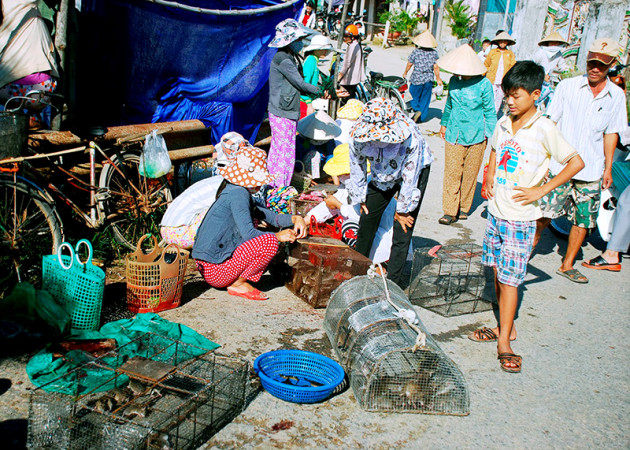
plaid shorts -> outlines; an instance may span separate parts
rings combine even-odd
[[[600,204],[601,188],[601,180],[591,182],[575,180],[570,181],[558,187],[542,198],[540,200],[540,205],[543,213],[543,217],[554,219],[566,214],[569,220],[575,225],[579,227],[588,229],[595,228]],[[550,172],[547,179],[553,176]]]
[[[523,283],[527,270],[527,265],[532,251],[536,228],[536,221],[510,221],[498,218],[488,213],[488,220],[483,245],[482,264],[496,268],[497,278],[500,283],[516,287]]]

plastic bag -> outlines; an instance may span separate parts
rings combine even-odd
[[[437,85],[437,86],[433,88],[433,93],[438,97],[443,95],[444,91],[443,85]]]
[[[148,178],[158,178],[167,174],[170,170],[172,166],[167,147],[164,139],[161,135],[157,135],[157,130],[153,130],[150,134],[146,135],[145,142],[138,169],[140,174]]]

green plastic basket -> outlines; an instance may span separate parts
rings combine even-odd
[[[42,261],[43,279],[43,288],[51,294],[57,302],[68,310],[71,316],[71,327],[73,331],[95,330],[99,327],[105,280],[105,274],[102,269],[92,264],[92,246],[88,240],[82,239],[76,245],[74,250],[69,243],[65,242],[60,245],[56,254],[43,256]],[[85,262],[81,261],[78,255],[79,248],[83,244],[88,247],[88,256]],[[71,255],[61,255],[64,248],[69,249]]]

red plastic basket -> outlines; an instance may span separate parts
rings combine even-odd
[[[318,224],[314,216],[311,216],[309,227],[309,234],[313,236],[321,236],[328,237],[336,239],[341,239],[342,235],[342,231],[343,217],[339,216],[335,218],[334,225],[326,224],[327,223]]]

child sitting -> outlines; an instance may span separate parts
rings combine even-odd
[[[497,329],[481,328],[472,333],[468,338],[480,342],[497,341],[498,357],[502,370],[515,374],[521,371],[522,357],[513,352],[510,342],[516,338],[514,319],[518,302],[518,286],[523,283],[534,240],[537,219],[542,216],[539,199],[560,185],[565,183],[585,166],[576,150],[564,138],[551,120],[542,116],[534,104],[540,95],[545,73],[541,66],[531,61],[519,61],[503,77],[502,88],[506,96],[510,114],[499,120],[491,142],[492,148],[489,160],[486,187],[488,194],[488,221],[483,243],[482,264],[494,267],[494,277],[499,313]],[[552,179],[545,179],[551,156],[566,167]]]

